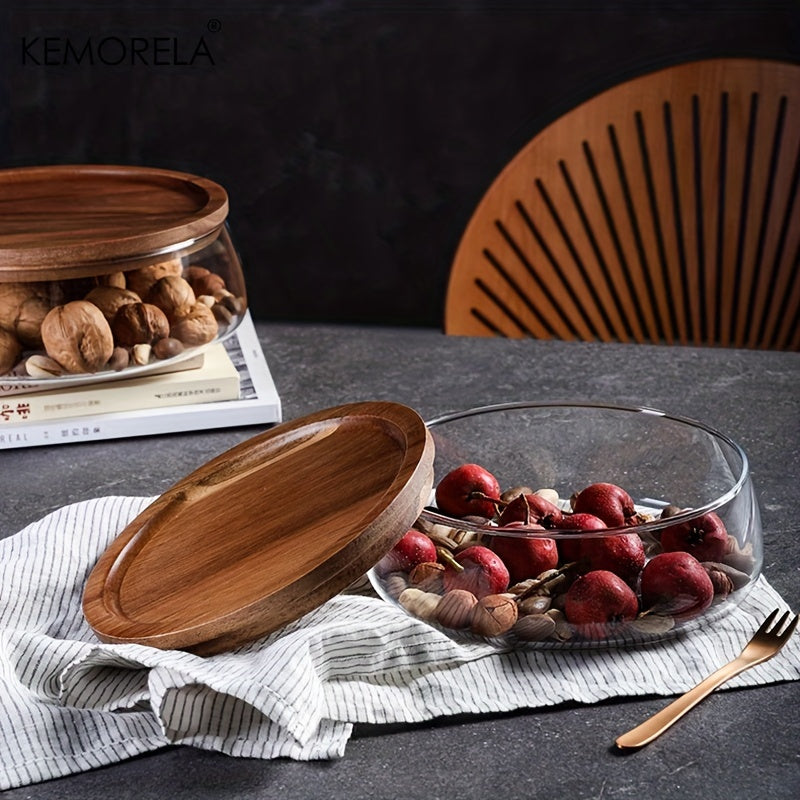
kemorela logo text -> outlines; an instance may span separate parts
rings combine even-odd
[[[193,39],[164,36],[122,36],[110,35],[99,37],[90,36],[82,38],[69,36],[21,36],[21,59],[24,66],[64,67],[69,66],[111,66],[184,67],[215,65],[211,47],[203,36]]]

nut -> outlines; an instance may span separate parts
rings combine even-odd
[[[226,289],[226,285],[224,279],[219,275],[205,268],[198,265],[191,265],[183,272],[183,277],[188,281],[196,295],[208,295],[215,296]]]
[[[423,591],[417,588],[409,587],[402,592],[398,598],[398,603],[410,613],[419,618],[427,621],[434,620],[436,609],[442,599],[439,595]]]
[[[730,593],[734,591],[734,584],[731,578],[725,571],[704,563],[703,565],[711,581],[713,587],[715,600],[726,599]]]
[[[22,352],[22,347],[19,341],[14,334],[0,327],[0,376],[10,372],[16,364]]]
[[[389,596],[396,600],[408,586],[407,579],[405,573],[399,572],[395,572],[388,575],[384,578],[384,587]]]
[[[119,346],[114,348],[113,352],[108,364],[109,368],[115,371],[120,371],[124,369],[129,365],[130,357],[128,350],[125,348]]]
[[[175,321],[170,328],[169,335],[178,339],[188,346],[198,346],[212,341],[218,333],[218,323],[212,311],[205,305],[201,303],[196,303]]]
[[[92,303],[98,307],[109,322],[111,322],[119,308],[126,304],[130,303],[141,302],[141,298],[135,293],[126,289],[108,285],[101,285],[93,289],[85,296],[85,300]]]
[[[93,304],[84,300],[77,300],[51,309],[43,320],[41,327],[42,340],[47,354],[56,361],[69,373],[93,373],[103,368],[109,360],[113,352],[114,342],[110,326],[100,310]]]
[[[527,597],[518,603],[518,610],[520,615],[544,614],[550,607],[552,602],[550,596],[545,593],[540,595],[534,595]]]
[[[666,633],[675,627],[675,622],[673,616],[651,613],[640,615],[629,623],[630,628],[644,635],[660,635]]]
[[[40,330],[42,321],[49,311],[50,306],[46,299],[35,286],[23,283],[0,284],[0,327],[14,334],[23,346],[39,349],[42,345]]]
[[[184,344],[179,340],[171,337],[167,337],[158,340],[153,346],[153,355],[158,359],[164,359],[171,358],[181,353],[184,349]]]
[[[25,370],[28,376],[35,378],[50,378],[62,375],[64,371],[58,362],[47,356],[39,354],[34,354],[25,361]]]
[[[113,333],[115,342],[120,346],[131,347],[137,344],[150,344],[169,335],[169,323],[163,311],[152,304],[140,302],[124,304],[119,308],[111,322],[111,329]]]
[[[511,629],[517,621],[518,617],[517,605],[513,597],[506,594],[493,594],[485,596],[478,601],[474,608],[470,627],[472,632],[478,635],[489,637],[495,637],[501,635]]]
[[[461,629],[470,627],[474,609],[478,602],[477,597],[469,591],[461,589],[454,589],[444,594],[437,608],[436,619],[442,626],[454,629]]]
[[[509,503],[519,496],[533,493],[532,487],[524,486],[514,486],[504,491],[500,496],[500,500],[504,503]]]
[[[709,572],[713,570],[724,573],[730,580],[733,587],[732,592],[740,589],[747,585],[751,580],[750,575],[728,564],[717,562],[702,562],[702,566]]]
[[[168,275],[180,275],[182,270],[180,259],[172,259],[132,270],[125,273],[126,282],[127,288],[133,291],[141,297],[144,297],[155,282],[161,278]]]
[[[134,345],[131,349],[131,359],[134,364],[138,366],[143,366],[149,363],[152,350],[151,345],[146,343],[140,343]]]
[[[520,639],[527,641],[542,641],[550,637],[555,633],[556,625],[556,621],[551,617],[545,614],[531,614],[520,617],[513,627],[512,632]]]
[[[117,272],[105,275],[99,276],[96,279],[98,286],[103,286],[121,288],[126,288],[126,280],[124,272]]]
[[[411,585],[426,591],[432,591],[441,593],[443,584],[443,576],[445,569],[443,564],[436,562],[422,562],[414,567],[409,576],[409,581]]]
[[[194,305],[196,300],[195,294],[190,285],[185,279],[177,275],[168,275],[158,280],[151,286],[144,299],[148,303],[155,305],[163,311],[170,323],[174,322],[177,318],[184,315],[187,309]]]

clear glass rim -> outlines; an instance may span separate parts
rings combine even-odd
[[[645,406],[631,406],[609,403],[581,401],[517,401],[475,407],[443,414],[425,421],[425,425],[429,430],[449,422],[495,412],[525,409],[543,410],[548,409],[561,409],[598,410],[660,417],[685,426],[700,430],[729,446],[740,460],[741,466],[738,477],[730,488],[716,498],[703,505],[684,510],[664,519],[659,518],[634,525],[605,529],[597,531],[558,529],[533,530],[514,527],[491,526],[448,516],[427,505],[420,514],[429,522],[476,533],[522,538],[598,538],[625,533],[646,533],[656,531],[716,511],[738,496],[750,478],[749,461],[743,448],[727,435],[707,424],[692,418]]]

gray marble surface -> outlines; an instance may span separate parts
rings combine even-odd
[[[340,761],[304,763],[236,759],[186,748],[171,748],[92,772],[6,792],[7,798],[193,798],[371,798],[528,798],[549,796],[579,798],[795,798],[800,792],[798,684],[788,683],[754,689],[728,690],[715,694],[668,734],[638,753],[621,757],[611,750],[614,738],[665,704],[663,697],[623,699],[590,706],[567,704],[548,709],[491,716],[447,718],[423,726],[359,726]],[[501,340],[446,337],[435,330],[258,324],[258,330],[289,420],[320,408],[356,400],[389,399],[413,406],[426,418],[459,408],[513,400],[586,400],[650,406],[702,420],[735,438],[748,453],[761,509],[765,540],[764,575],[796,610],[800,605],[800,530],[797,482],[800,471],[800,354],[695,348]],[[257,427],[1,452],[3,491],[0,500],[0,536],[7,536],[66,503],[107,495],[155,495],[215,455],[258,432]]]

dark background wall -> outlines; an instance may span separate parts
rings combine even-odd
[[[359,2],[359,1],[67,4],[54,1],[0,5],[0,166],[89,162],[151,165],[205,174],[225,185],[231,198],[230,226],[244,263],[251,307],[257,318],[440,326],[450,259],[472,209],[499,170],[540,127],[586,97],[620,80],[677,61],[716,55],[768,56],[800,61],[800,2]],[[174,40],[175,51],[144,58],[150,63],[64,62],[67,47],[81,48],[106,37]],[[115,62],[119,50],[107,45],[103,56]]]

